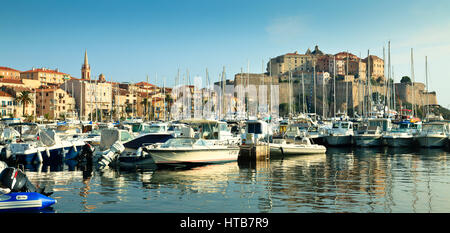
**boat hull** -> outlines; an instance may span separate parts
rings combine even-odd
[[[222,163],[234,161],[238,161],[237,160],[239,153],[239,148],[238,147],[234,148],[214,149],[189,150],[173,149],[161,150],[163,149],[152,149],[148,150],[153,160],[156,165],[160,165],[193,164],[207,164]]]
[[[42,157],[42,161],[40,161],[39,156],[38,149],[31,149],[19,154],[15,154],[16,159],[21,163],[25,164],[42,163],[59,163],[65,160],[73,159],[80,153],[82,149],[82,144],[77,146],[73,146],[49,149],[48,150],[39,150],[40,154]]]
[[[334,146],[338,146],[351,145],[352,143],[352,136],[350,135],[328,135],[330,136],[325,136],[325,140],[328,146],[329,145]]]
[[[295,155],[322,154],[326,153],[326,148],[323,146],[318,145],[302,146],[298,145],[280,144],[281,145],[275,144],[270,144],[270,155],[277,156]]]
[[[56,203],[55,199],[45,196],[39,193],[33,192],[16,192],[0,195],[0,211],[11,210],[36,210],[46,208]]]
[[[383,144],[382,136],[362,135],[356,135],[358,136],[354,136],[355,145],[357,146],[366,147],[371,147],[382,146]]]
[[[414,146],[414,143],[415,141],[413,137],[398,137],[393,136],[389,137],[384,137],[384,139],[386,143],[387,146],[392,147],[409,147]]]
[[[419,136],[416,138],[418,142],[418,144],[422,147],[429,147],[427,148],[436,147],[444,147],[446,144],[448,140],[447,136],[439,135],[431,136],[433,135],[429,135],[427,136]]]
[[[118,164],[121,169],[127,169],[146,168],[151,168],[155,166],[155,162],[151,156],[142,156],[138,157],[134,156],[120,156],[118,160]]]

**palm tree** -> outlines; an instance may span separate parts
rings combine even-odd
[[[170,93],[166,93],[164,97],[165,99],[165,103],[167,106],[168,107],[164,106],[164,116],[168,116],[170,119],[170,113],[171,107],[173,103],[174,100],[173,99],[171,94]]]
[[[19,96],[17,96],[15,97],[15,101],[22,104],[23,109],[23,113],[22,116],[26,115],[25,113],[25,109],[27,104],[32,104],[33,102],[32,97],[31,99],[30,92],[28,91],[22,91]]]
[[[143,98],[142,102],[141,103],[144,107],[143,116],[144,114],[144,120],[147,116],[147,110],[148,100],[147,98]]]

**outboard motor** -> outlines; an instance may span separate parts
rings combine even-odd
[[[22,170],[16,168],[10,167],[6,167],[0,174],[0,182],[1,186],[7,188],[11,190],[11,192],[38,192],[43,194],[47,196],[51,195],[53,192],[48,193],[44,192],[44,189],[36,188],[29,180],[26,175]]]
[[[102,156],[99,160],[98,165],[99,163],[100,168],[104,168],[108,166],[111,162],[117,158],[117,156],[121,154],[125,149],[125,147],[119,142],[115,142],[111,147],[107,153],[103,155]]]
[[[84,161],[85,161],[89,164],[92,164],[95,148],[91,145],[88,143],[86,143],[82,148],[81,154],[80,152],[75,159],[79,162]]]

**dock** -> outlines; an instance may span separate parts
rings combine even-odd
[[[257,144],[246,144],[240,145],[240,150],[238,160],[245,161],[265,161],[270,159],[270,148],[268,144],[266,143],[259,143]]]

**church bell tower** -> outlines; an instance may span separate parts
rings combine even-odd
[[[88,63],[88,60],[87,51],[85,50],[84,64],[82,66],[81,73],[81,77],[82,79],[86,79],[90,80],[91,75],[90,66]]]

